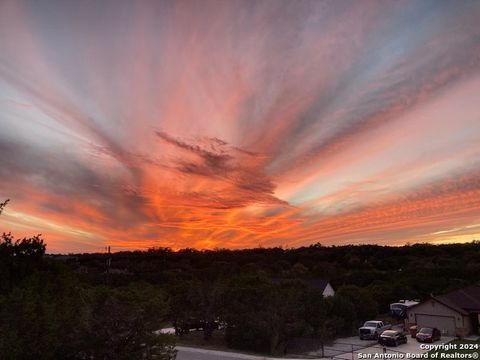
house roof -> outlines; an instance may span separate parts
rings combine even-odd
[[[452,303],[449,299],[441,297],[437,297],[432,295],[431,298],[431,299],[435,300],[440,303],[457,312],[463,315],[468,315],[468,312],[463,309],[459,307],[454,303]]]
[[[323,292],[329,283],[329,281],[325,279],[307,279],[309,280],[305,280],[305,285],[309,288],[322,291]]]
[[[466,288],[461,289],[453,291],[449,293],[439,296],[438,297],[441,301],[445,301],[449,302],[457,307],[469,312],[473,312],[480,311],[480,285],[474,285]]]
[[[469,287],[453,291],[442,295],[436,296],[431,295],[430,298],[444,305],[461,314],[466,315],[470,312],[480,312],[480,285],[474,285]],[[422,303],[415,305],[410,307],[407,311],[418,306],[422,304]]]
[[[313,290],[318,290],[322,292],[323,292],[330,283],[330,281],[325,279],[321,279],[315,278],[316,279],[311,279],[301,280],[306,287]],[[275,278],[271,280],[274,283],[280,283],[283,279],[279,278]]]

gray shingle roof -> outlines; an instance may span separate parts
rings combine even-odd
[[[469,312],[474,311],[480,311],[480,285],[474,285],[466,288],[461,289],[457,290],[451,292],[437,297],[441,301],[448,302],[459,308]]]
[[[329,283],[329,281],[324,279],[308,279],[310,280],[305,280],[305,285],[309,288],[322,291],[323,292]]]

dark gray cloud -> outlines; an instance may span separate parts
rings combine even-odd
[[[51,212],[73,216],[77,215],[76,205],[84,203],[96,208],[99,213],[103,214],[102,218],[85,218],[84,221],[106,226],[124,226],[129,227],[152,219],[147,215],[146,208],[147,201],[137,193],[128,191],[129,184],[128,180],[103,171],[91,163],[86,162],[77,158],[74,151],[60,151],[54,148],[43,148],[0,137],[0,177],[2,185],[1,195],[11,198],[13,202],[18,201],[28,201],[29,194],[24,191],[29,190],[40,194],[39,199],[47,197],[51,195],[63,201],[57,202],[41,201],[35,205],[47,212]]]
[[[261,203],[284,205],[289,204],[275,197],[274,192],[276,186],[271,177],[265,174],[263,168],[259,166],[256,160],[258,155],[254,153],[230,146],[227,142],[216,138],[204,138],[199,141],[203,144],[189,143],[171,136],[163,131],[156,131],[155,134],[164,142],[174,146],[196,156],[196,159],[188,160],[181,158],[176,159],[176,169],[182,173],[191,176],[199,176],[221,181],[230,186],[219,195],[210,193],[192,193],[187,196],[204,200],[208,197],[212,200],[204,202],[208,204],[213,203],[215,208],[228,208],[243,207],[250,204]]]

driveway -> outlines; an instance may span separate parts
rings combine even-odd
[[[406,344],[402,344],[397,347],[386,347],[384,348],[378,344],[353,352],[353,358],[352,356],[352,352],[340,355],[336,355],[334,359],[342,359],[349,360],[364,359],[367,357],[359,355],[360,354],[382,354],[385,352],[388,354],[399,354],[401,358],[407,358],[407,354],[421,354],[427,351],[420,349],[420,343],[408,336],[408,341]],[[436,344],[447,343],[454,339],[451,337],[442,337],[441,341],[434,343]]]

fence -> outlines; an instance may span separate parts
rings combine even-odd
[[[300,338],[301,339],[296,339],[290,344],[289,355],[304,359],[314,359],[325,358],[335,360],[354,360],[358,359],[358,354],[368,348],[374,359],[373,354],[377,353],[390,354],[396,353],[399,354],[398,358],[407,359],[407,352],[381,346],[377,343],[373,342],[360,343],[338,342],[327,345],[321,343],[318,339]],[[295,352],[291,351],[295,348]],[[372,348],[375,352],[371,352]],[[308,352],[311,354],[306,354]]]
[[[311,338],[298,338],[292,340],[287,347],[287,352],[289,355],[293,355],[300,358],[309,359],[327,358],[334,359],[352,359],[354,354],[377,343],[373,342],[362,342],[362,344],[336,341],[331,344],[324,344],[319,339]],[[350,357],[342,357],[345,355],[352,354]]]
[[[377,344],[377,345],[363,347],[362,349],[353,349],[349,352],[345,352],[345,353],[334,356],[325,356],[325,358],[329,358],[333,360],[353,360],[358,359],[358,354],[364,349],[368,347],[370,349],[376,349],[380,350],[376,354],[380,353],[387,354],[389,353],[394,354],[399,354],[399,357],[390,357],[393,358],[406,359],[408,358],[407,354],[411,354],[403,351],[396,350],[383,346]],[[372,359],[375,353],[370,353],[372,355]]]

